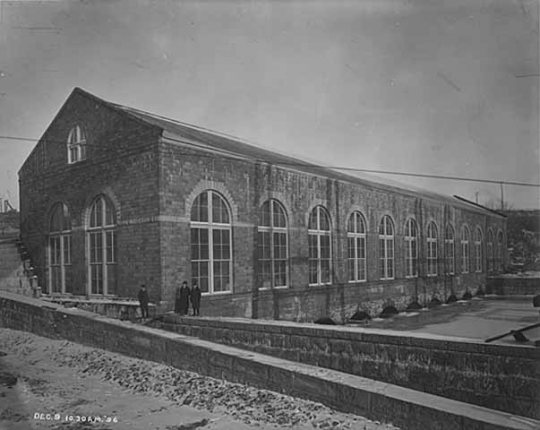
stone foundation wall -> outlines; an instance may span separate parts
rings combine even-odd
[[[395,424],[404,430],[432,429],[445,430],[532,430],[540,428],[540,421],[513,416],[416,391],[339,372],[291,362],[255,353],[247,353],[238,349],[111,319],[79,310],[65,309],[61,305],[0,293],[0,326],[30,332],[50,338],[71,340],[78,343],[164,364],[205,375],[318,401],[339,410],[365,416],[371,419]]]
[[[382,330],[340,327],[281,324],[276,322],[215,320],[168,316],[159,326],[164,329],[215,342],[303,363],[311,364],[430,393],[449,398],[537,419],[540,417],[540,349],[528,346],[489,344],[432,335],[422,335],[408,336],[401,333]]]
[[[495,294],[503,296],[525,296],[529,295],[534,296],[540,293],[540,277],[507,277],[504,276],[500,277],[488,277],[486,283],[486,294]]]

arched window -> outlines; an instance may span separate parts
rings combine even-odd
[[[405,251],[406,273],[406,277],[418,277],[418,231],[416,223],[412,218],[409,218],[406,223],[405,228]]]
[[[316,285],[329,284],[331,281],[331,236],[329,216],[325,208],[321,206],[316,206],[312,211],[310,215],[308,224],[309,272],[309,285]]]
[[[429,276],[436,276],[438,273],[437,263],[438,257],[438,234],[436,224],[433,222],[429,222],[427,230],[427,263],[428,267],[427,274]]]
[[[475,271],[480,273],[481,271],[482,273],[482,234],[481,230],[478,226],[475,231],[474,245],[475,247]]]
[[[462,227],[461,237],[462,261],[462,265],[461,269],[462,273],[469,273],[469,268],[470,260],[469,262],[470,254],[470,236],[469,229],[465,226]]]
[[[68,153],[68,161],[70,164],[78,162],[86,159],[86,149],[87,139],[86,134],[84,130],[80,125],[77,125],[70,130],[68,137],[67,145]]]
[[[445,273],[448,275],[453,275],[455,272],[455,260],[454,237],[454,231],[451,225],[447,225],[445,231],[445,264],[446,262]]]
[[[229,208],[223,197],[215,191],[206,190],[195,199],[191,211],[191,271],[192,281],[198,284],[202,292],[211,294],[228,292],[232,292],[232,241],[230,215]]]
[[[394,279],[394,229],[392,219],[388,216],[383,216],[380,222],[379,227],[380,264],[380,279]]]
[[[497,237],[497,271],[502,271],[504,267],[504,255],[503,246],[504,240],[502,231],[499,231]]]
[[[90,285],[90,293],[98,295],[111,295],[116,293],[117,273],[116,215],[114,206],[110,200],[104,196],[99,196],[94,201],[90,209],[90,214],[87,232],[89,252],[89,264],[88,268]]]
[[[359,212],[353,212],[349,219],[347,227],[348,253],[348,278],[349,282],[362,281],[366,281],[366,224],[363,215]]]
[[[494,239],[493,232],[490,228],[488,231],[487,246],[487,267],[488,273],[492,273],[494,270],[494,254],[493,243]]]
[[[52,293],[63,293],[72,292],[72,274],[70,269],[71,263],[71,220],[69,210],[65,204],[59,203],[53,207],[50,217],[48,257],[49,267],[49,291]]]
[[[258,231],[258,257],[259,261],[260,285],[261,288],[287,287],[288,283],[288,250],[287,219],[285,211],[282,205],[277,201],[272,199],[265,202],[262,207],[260,215]]]

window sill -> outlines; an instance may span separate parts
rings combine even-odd
[[[257,290],[262,291],[270,291],[274,289],[287,289],[290,287],[288,286],[276,286],[274,287],[262,287]]]
[[[77,165],[86,161],[88,160],[86,159],[81,159],[83,160],[78,160],[73,162],[69,162],[67,163],[69,167],[70,166]]]
[[[219,296],[232,294],[232,291],[225,291],[223,292],[205,292],[200,294],[203,296],[210,297],[215,296]]]

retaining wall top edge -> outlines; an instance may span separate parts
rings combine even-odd
[[[383,343],[423,348],[436,348],[445,350],[495,355],[540,358],[540,349],[525,345],[518,345],[488,344],[481,340],[459,337],[447,336],[424,333],[378,329],[328,326],[312,324],[277,321],[269,322],[235,318],[221,318],[214,320],[206,317],[185,319],[182,321],[191,326],[198,326],[203,320],[205,326],[210,325],[224,329],[269,332],[270,333],[280,332],[284,334],[322,338],[328,338],[373,343]],[[275,329],[280,326],[279,332]]]

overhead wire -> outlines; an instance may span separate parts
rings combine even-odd
[[[499,184],[517,186],[536,187],[540,187],[540,183],[533,183],[503,180],[499,180],[479,178],[469,178],[461,176],[452,176],[429,174],[405,172],[400,172],[388,170],[365,169],[361,168],[342,166],[331,166],[305,162],[286,162],[288,161],[269,162],[263,159],[258,159],[250,156],[253,160],[265,163],[291,167],[305,167],[327,169],[346,171],[380,174],[437,179],[471,182]],[[227,158],[238,159],[239,156],[227,151],[220,151],[219,149],[202,145],[198,146],[189,141],[184,143],[207,150],[211,150],[219,153]],[[0,135],[0,139],[35,142],[37,142],[41,139],[22,137],[18,136]],[[45,139],[49,142],[60,142],[50,139]],[[182,155],[193,155],[189,153],[182,153]],[[198,155],[201,156],[212,157],[212,155]]]

